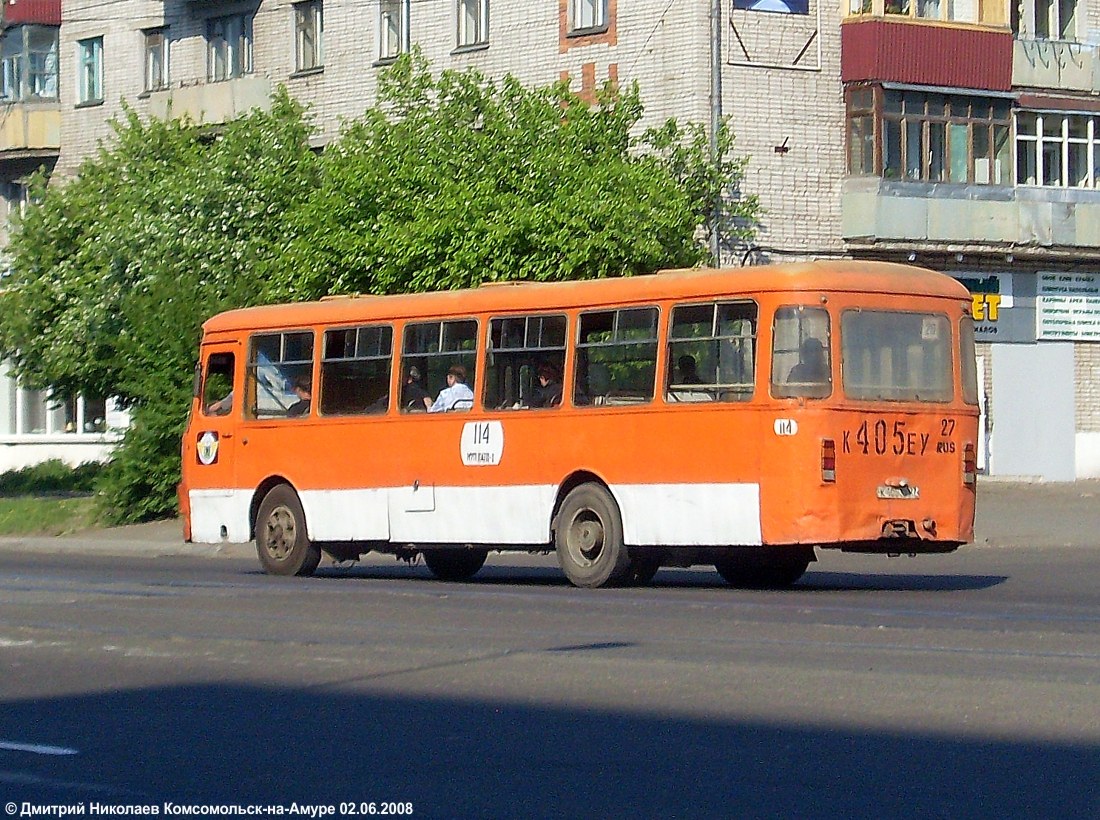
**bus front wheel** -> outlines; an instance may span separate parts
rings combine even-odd
[[[566,497],[558,514],[555,532],[555,546],[561,568],[571,583],[579,587],[594,588],[625,581],[631,569],[630,556],[624,543],[623,529],[620,512],[614,499],[604,487],[590,483],[575,488]]]
[[[265,571],[272,574],[307,576],[312,574],[320,562],[321,549],[308,538],[304,512],[296,492],[286,484],[280,484],[270,490],[261,503],[256,521],[256,542],[259,559]]]
[[[731,586],[752,589],[784,588],[793,584],[801,578],[811,561],[815,560],[813,548],[788,548],[747,547],[733,549],[730,554],[717,561],[715,567],[719,573]]]
[[[437,579],[445,581],[464,581],[469,579],[479,571],[486,561],[488,551],[484,549],[441,549],[437,550],[425,550],[422,554],[427,567]]]

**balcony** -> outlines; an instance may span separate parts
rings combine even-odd
[[[149,113],[163,119],[188,117],[197,124],[218,124],[234,119],[256,108],[268,110],[273,86],[269,78],[250,75],[230,80],[200,84],[150,93],[148,97]]]
[[[872,177],[850,177],[845,180],[842,195],[842,232],[845,240],[857,244],[879,243],[904,245],[927,243],[954,246],[965,244],[999,247],[1070,248],[1100,254],[1100,191],[1062,188],[1016,188],[982,185],[951,185],[891,181]]]
[[[997,91],[1008,91],[1012,81],[1012,32],[973,27],[958,27],[871,18],[848,20],[841,27],[842,42],[841,59],[843,82],[882,81],[918,85]]]
[[[1019,39],[1014,42],[1012,80],[1014,86],[1058,90],[1100,93],[1100,55],[1096,46],[1073,42],[1050,40]]]
[[[60,148],[60,108],[57,101],[14,103],[0,105],[0,152],[6,153],[15,152],[28,155],[39,153],[56,154]]]

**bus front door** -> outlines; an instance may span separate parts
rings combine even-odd
[[[249,540],[247,494],[235,486],[235,454],[236,436],[243,403],[240,393],[241,380],[237,371],[241,364],[236,343],[203,345],[201,383],[184,450],[185,468],[189,477],[185,502],[188,506],[192,541],[201,543],[242,542]]]

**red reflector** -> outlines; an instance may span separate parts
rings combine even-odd
[[[835,482],[836,478],[836,459],[835,444],[833,440],[827,439],[822,439],[821,460],[822,480],[825,482]]]
[[[976,450],[974,445],[969,443],[964,446],[963,455],[963,478],[964,484],[975,484],[977,471],[976,462]]]

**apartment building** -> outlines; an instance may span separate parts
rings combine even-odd
[[[62,106],[59,94],[61,0],[26,0],[3,4],[0,40],[0,248],[6,246],[11,218],[28,208],[27,178],[41,167],[53,172],[60,153]],[[111,400],[101,397],[77,397],[55,401],[44,391],[25,389],[9,376],[7,363],[0,362],[0,471],[19,468],[57,457],[73,465],[106,458],[128,418]],[[0,250],[0,288],[9,268]]]
[[[109,120],[121,112],[122,99],[141,114],[218,122],[265,103],[279,83],[312,108],[320,148],[374,101],[379,71],[417,43],[436,69],[475,67],[494,77],[510,72],[528,84],[547,84],[565,76],[583,93],[606,81],[639,84],[649,125],[671,117],[708,123],[716,113],[731,119],[739,153],[751,158],[743,190],[760,196],[765,211],[755,247],[724,247],[723,262],[735,264],[823,256],[907,261],[947,272],[970,287],[981,343],[985,430],[982,461],[990,474],[1059,480],[1100,475],[1100,0],[720,0],[303,0],[299,2],[198,0],[64,0],[56,49],[55,136],[42,160],[64,177],[110,133]],[[36,9],[47,0],[13,0],[6,5],[5,32],[17,28],[15,9]],[[0,171],[18,181],[14,142],[0,146]]]

